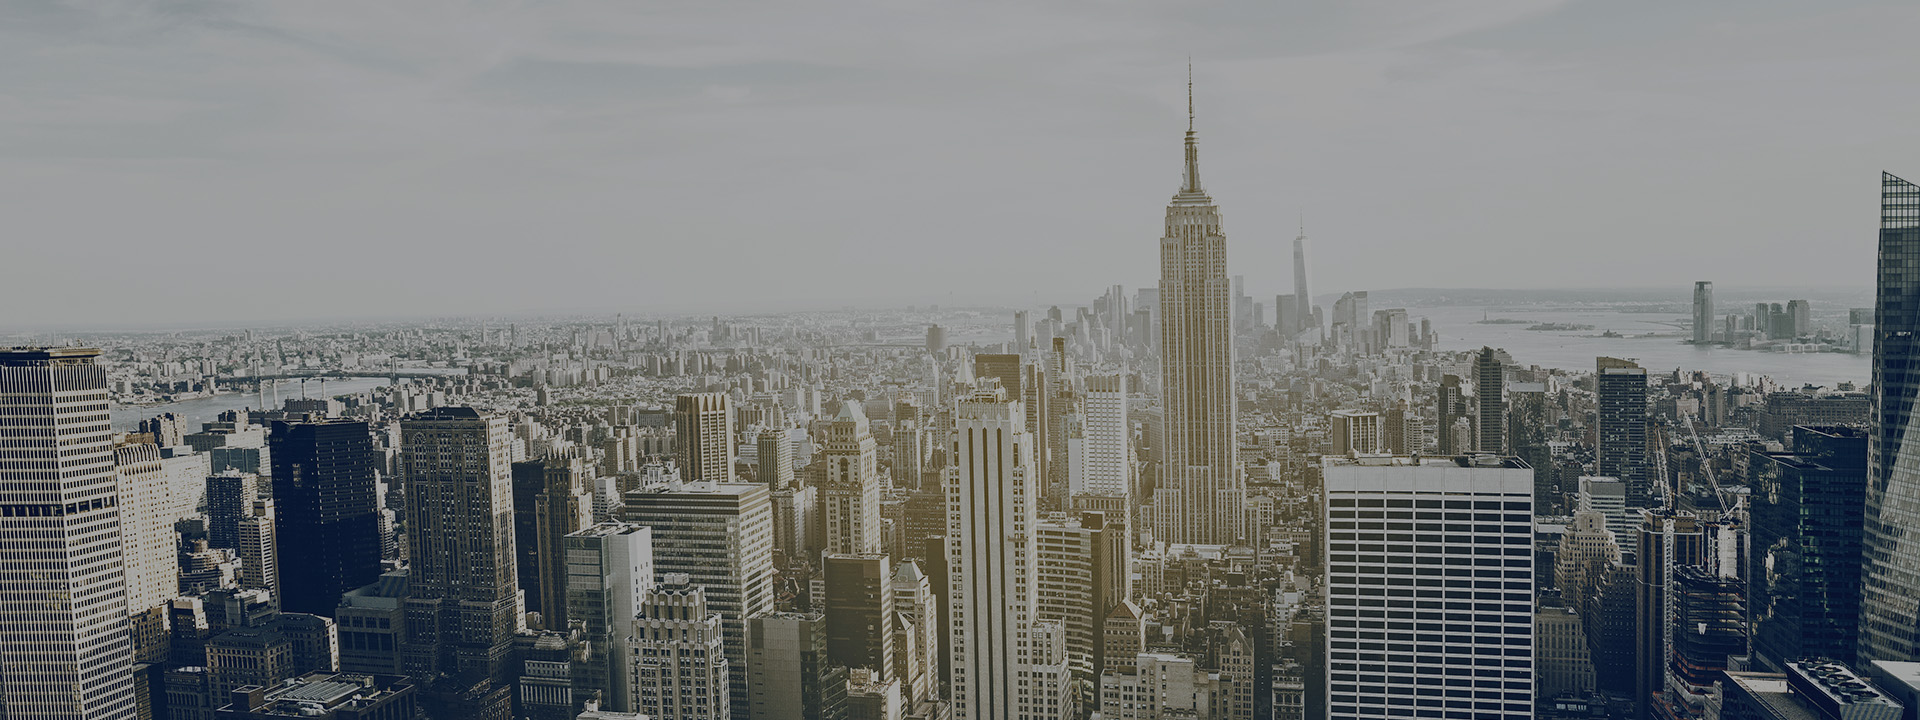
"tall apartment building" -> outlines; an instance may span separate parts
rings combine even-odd
[[[877,461],[877,448],[859,400],[842,401],[840,410],[827,428],[822,458],[824,476],[820,480],[820,515],[823,519],[827,554],[868,554],[882,552],[881,492]]]
[[[655,576],[651,528],[620,522],[607,522],[589,526],[565,536],[564,597],[570,621],[585,633],[586,649],[571,662],[571,688],[576,697],[598,700],[603,710],[632,712],[631,702],[629,645],[626,640],[643,597],[654,586]]]
[[[724,393],[693,393],[676,396],[674,414],[676,455],[682,480],[694,483],[732,483],[735,450],[734,431],[734,411],[729,397]]]
[[[1390,707],[1411,707],[1429,713],[1472,713],[1474,717],[1533,718],[1534,545],[1532,470],[1514,458],[1394,458],[1324,459],[1327,589],[1326,698],[1329,718],[1387,718]],[[1455,691],[1448,695],[1421,694],[1437,686]],[[1471,665],[1477,672],[1465,677],[1456,670]]]
[[[1626,483],[1628,507],[1647,507],[1655,494],[1647,467],[1646,424],[1648,420],[1647,399],[1647,371],[1633,362],[1611,358],[1596,358],[1596,475],[1619,478]]]
[[[375,447],[367,422],[332,420],[312,423],[273,423],[269,437],[282,586],[286,594],[281,604],[284,611],[331,616],[345,593],[376,582],[381,574],[382,545],[378,481],[384,455]]]
[[[1920,255],[1920,187],[1883,172],[1881,226],[1878,242],[1878,267],[1874,333],[1867,501],[1858,661],[1920,661],[1920,569],[1920,536],[1911,531],[1920,523],[1920,457],[1904,441],[1920,391],[1920,313],[1920,274],[1912,269]]]
[[[1706,344],[1712,341],[1714,318],[1713,287],[1710,281],[1698,281],[1694,284],[1692,314],[1692,340],[1694,344]]]
[[[0,628],[0,657],[6,658],[6,670],[0,674],[0,714],[12,720],[121,720],[135,717],[135,699],[121,523],[106,374],[96,362],[99,350],[83,348],[17,348],[0,350],[0,472]]]
[[[1068,490],[1072,495],[1089,494],[1111,496],[1128,496],[1131,492],[1133,464],[1130,421],[1128,416],[1126,378],[1123,374],[1087,377],[1082,401],[1081,438],[1077,448],[1071,451],[1069,485]]]
[[[704,603],[720,619],[726,656],[732,666],[744,668],[747,653],[746,620],[773,610],[773,519],[768,490],[764,484],[701,484],[641,488],[625,493],[624,521],[651,528],[656,576],[684,574],[704,592]],[[745,671],[730,675],[730,707],[737,720],[746,720],[751,707]]]
[[[829,553],[824,558],[825,590],[823,604],[828,630],[827,660],[831,663],[852,668],[866,668],[875,672],[875,681],[884,682],[895,675],[894,595],[891,586],[893,575],[889,556],[882,554],[847,555]]]
[[[114,448],[115,468],[118,477],[127,610],[131,619],[136,662],[156,663],[164,660],[168,652],[167,609],[168,601],[179,594],[178,563],[178,542],[169,495],[170,487],[158,446],[148,443],[121,444]]]
[[[434,715],[494,718],[506,711],[511,688],[511,653],[521,611],[514,558],[510,472],[511,438],[506,418],[463,407],[440,407],[401,420],[401,456],[410,569],[405,630],[401,651],[403,671],[412,676],[444,678],[422,688],[422,704]]]
[[[730,707],[730,664],[724,649],[721,616],[708,606],[703,588],[693,583],[686,573],[662,573],[660,583],[645,593],[632,626],[630,684],[633,712],[646,717],[685,720],[721,720],[735,716]]]

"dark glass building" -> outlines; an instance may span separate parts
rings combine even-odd
[[[1750,562],[1746,576],[1754,626],[1753,646],[1762,663],[1777,671],[1790,661],[1813,656],[1853,663],[1859,618],[1862,528],[1867,480],[1867,432],[1859,428],[1798,426],[1792,429],[1793,453],[1753,452],[1749,458]]]
[[[382,460],[366,422],[341,420],[310,423],[275,423],[270,434],[273,497],[276,504],[283,611],[332,617],[342,594],[377,581],[381,572],[382,547],[377,498],[377,473]]]
[[[1647,371],[1636,364],[1628,361],[1605,357],[1596,359],[1596,475],[1619,478],[1626,484],[1628,507],[1649,507],[1654,495],[1646,467]]]
[[[1879,237],[1872,383],[1870,396],[1869,475],[1866,508],[1860,634],[1857,659],[1864,664],[1876,660],[1911,661],[1920,659],[1920,539],[1920,448],[1904,446],[1904,438],[1920,381],[1920,358],[1916,358],[1916,345],[1920,343],[1920,187],[1883,172],[1882,226]]]

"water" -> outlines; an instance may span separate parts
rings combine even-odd
[[[156,405],[115,405],[111,412],[112,426],[117,431],[134,432],[142,420],[164,413],[170,412],[185,418],[189,431],[198,432],[202,423],[214,421],[220,413],[230,410],[260,407],[259,396],[251,392],[224,394]],[[309,398],[330,397],[361,392],[388,385],[388,378],[346,378],[326,380],[323,396],[320,384],[317,380],[308,380],[305,384]],[[280,402],[301,396],[301,383],[297,381],[282,381],[279,386]]]
[[[1439,350],[1471,350],[1486,346],[1506,349],[1520,365],[1591,371],[1598,355],[1632,359],[1654,372],[1703,370],[1718,377],[1743,372],[1767,375],[1783,386],[1796,387],[1807,383],[1829,387],[1846,380],[1864,386],[1871,377],[1871,354],[1830,353],[1777,353],[1685,344],[1690,317],[1663,313],[1621,313],[1608,310],[1534,310],[1468,306],[1408,309],[1409,318],[1427,317],[1440,337]],[[1526,330],[1530,324],[1547,322],[1591,325],[1596,329],[1564,332]],[[1628,336],[1651,332],[1660,333],[1661,337],[1598,338],[1606,329]],[[1524,324],[1477,324],[1484,317],[1522,320]]]

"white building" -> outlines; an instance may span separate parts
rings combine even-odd
[[[1599,513],[1605,517],[1607,529],[1613,533],[1619,550],[1623,556],[1632,556],[1637,548],[1639,517],[1638,510],[1630,511],[1627,507],[1627,486],[1620,478],[1597,476],[1583,476],[1578,479],[1577,511],[1590,511]]]
[[[588,640],[587,651],[573,662],[573,690],[578,696],[598,693],[602,707],[611,711],[630,712],[628,645],[625,641],[631,620],[636,616],[640,602],[655,581],[651,528],[620,522],[598,523],[565,536],[565,597],[570,622],[581,624]]]
[[[1121,375],[1089,376],[1085,382],[1080,439],[1069,438],[1070,469],[1069,492],[1075,495],[1085,494],[1124,496],[1130,494],[1133,464],[1130,423],[1127,410],[1126,377]]]
[[[1501,718],[1532,718],[1534,680],[1533,471],[1517,459],[1495,457],[1419,458],[1413,457],[1324,458],[1327,631],[1325,650],[1328,717],[1336,719],[1386,717],[1393,706]],[[1435,688],[1445,688],[1453,694],[1433,695]]]
[[[826,541],[825,552],[833,554],[867,554],[884,552],[881,543],[880,486],[877,461],[877,448],[860,402],[849,399],[842,402],[839,413],[828,426],[824,446],[820,501]]]

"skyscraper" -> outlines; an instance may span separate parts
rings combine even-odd
[[[746,671],[752,692],[750,717],[756,720],[845,720],[847,716],[847,669],[827,661],[827,622],[823,613],[775,613],[751,618],[749,628],[751,640]]]
[[[721,616],[708,605],[705,590],[683,573],[663,573],[659,584],[645,592],[633,625],[630,655],[633,659],[633,711],[649,718],[674,718],[680,720],[718,720],[748,713],[731,711],[729,689],[732,668],[725,652]]]
[[[135,696],[117,482],[112,445],[106,372],[95,361],[100,351],[88,348],[16,348],[0,352],[0,493],[6,511],[0,514],[0,658],[6,658],[0,677],[0,714],[12,720],[125,720],[135,717]]]
[[[824,559],[825,593],[823,606],[828,630],[827,659],[831,663],[852,668],[866,668],[874,671],[876,680],[883,682],[894,676],[895,648],[892,625],[895,612],[891,583],[893,574],[888,556],[883,554],[827,554]]]
[[[564,631],[568,626],[569,617],[566,590],[568,536],[593,524],[593,505],[591,464],[577,457],[547,459],[544,470],[544,488],[534,499],[534,534],[515,538],[516,544],[533,544],[537,576],[529,583],[522,579],[521,587],[530,587],[539,597],[539,606],[545,628]]]
[[[1504,394],[1504,366],[1491,347],[1484,347],[1474,358],[1476,429],[1476,452],[1498,454],[1506,452],[1504,433],[1506,428]]]
[[[273,496],[276,504],[276,532],[279,545],[283,611],[332,616],[343,594],[373,583],[380,577],[382,552],[377,477],[382,456],[374,445],[368,424],[362,421],[326,421],[314,423],[273,423],[270,436]]]
[[[1454,428],[1459,420],[1468,417],[1469,413],[1460,378],[1454,375],[1445,375],[1440,379],[1435,401],[1438,424],[1436,429],[1437,445],[1440,455],[1452,455],[1468,452],[1468,448],[1460,447],[1455,437]]]
[[[791,436],[784,428],[774,429],[762,429],[756,441],[758,469],[757,480],[772,490],[779,490],[791,486],[795,479],[795,449]]]
[[[820,485],[821,515],[825,522],[826,553],[863,554],[882,552],[882,543],[877,448],[859,400],[843,400],[835,419],[828,425],[823,451],[823,475]]]
[[[1155,509],[1166,527],[1155,527],[1157,538],[1176,543],[1232,544],[1241,534],[1244,491],[1239,474],[1236,437],[1237,403],[1235,393],[1233,295],[1227,272],[1227,252],[1221,214],[1201,185],[1196,140],[1192,126],[1191,82],[1189,86],[1189,128],[1185,137],[1184,181],[1166,209],[1165,233],[1160,242],[1161,365],[1165,436],[1161,485],[1178,491],[1154,502],[1173,502],[1174,509]]]
[[[1298,332],[1306,331],[1314,327],[1311,296],[1308,280],[1306,253],[1307,238],[1304,233],[1304,224],[1293,242],[1294,299],[1293,308],[1295,315],[1293,328]]]
[[[1713,292],[1712,283],[1707,281],[1699,281],[1694,284],[1693,301],[1692,338],[1694,344],[1706,344],[1711,342],[1714,317]]]
[[[744,668],[747,648],[746,620],[774,610],[773,521],[769,491],[761,484],[702,484],[641,488],[624,494],[623,520],[652,528],[656,576],[682,572],[704,591],[704,604],[720,617],[726,656],[733,667]],[[731,675],[730,705],[737,720],[746,720],[750,707],[745,669]]]
[[[734,459],[733,407],[726,393],[691,393],[676,396],[674,415],[677,453],[681,478],[688,482],[731,483]]]
[[[651,529],[623,522],[605,522],[585,528],[565,536],[565,596],[570,620],[583,628],[587,642],[583,654],[572,662],[572,690],[578,696],[598,695],[602,709],[631,713],[629,645],[626,640],[644,595],[655,583]]]
[[[953,712],[956,720],[1018,720],[1041,694],[1030,666],[1038,650],[1031,635],[1037,611],[1034,541],[1037,489],[1021,403],[1008,400],[1003,389],[991,386],[955,403],[952,443],[957,449],[957,462],[947,469],[946,482],[950,508],[948,516],[948,612],[951,622],[950,642]]]
[[[1126,376],[1122,375],[1104,375],[1086,378],[1079,449],[1070,462],[1069,492],[1076,495],[1084,493],[1113,496],[1125,496],[1130,493],[1132,472],[1131,427],[1127,410]]]
[[[1596,475],[1620,478],[1626,485],[1628,507],[1647,507],[1654,494],[1646,468],[1647,379],[1647,371],[1631,361],[1603,357],[1596,359]]]
[[[1920,661],[1920,535],[1912,530],[1920,525],[1920,441],[1909,445],[1906,437],[1920,383],[1920,281],[1915,265],[1920,262],[1920,187],[1883,172],[1882,225],[1879,237],[1869,444],[1868,480],[1865,525],[1859,660]]]
[[[1329,718],[1388,718],[1388,705],[1445,683],[1451,692],[1445,697],[1422,695],[1430,710],[1495,718],[1533,718],[1534,602],[1532,472],[1514,458],[1329,458],[1323,468],[1326,501],[1327,635],[1325,650]],[[1418,535],[1379,531],[1383,520],[1388,527],[1420,525]],[[1472,664],[1472,677],[1459,671]]]
[[[403,671],[416,677],[442,677],[423,690],[422,698],[431,715],[454,717],[497,717],[508,710],[511,651],[521,612],[513,550],[509,431],[505,417],[485,415],[470,407],[438,407],[401,420],[402,466],[406,500],[405,511],[410,567],[406,631],[401,649]]]
[[[1754,651],[1764,665],[1778,671],[1794,658],[1821,657],[1853,663],[1860,615],[1861,535],[1867,488],[1867,433],[1856,427],[1793,427],[1793,453],[1752,452],[1748,461],[1751,527],[1747,579]]]

